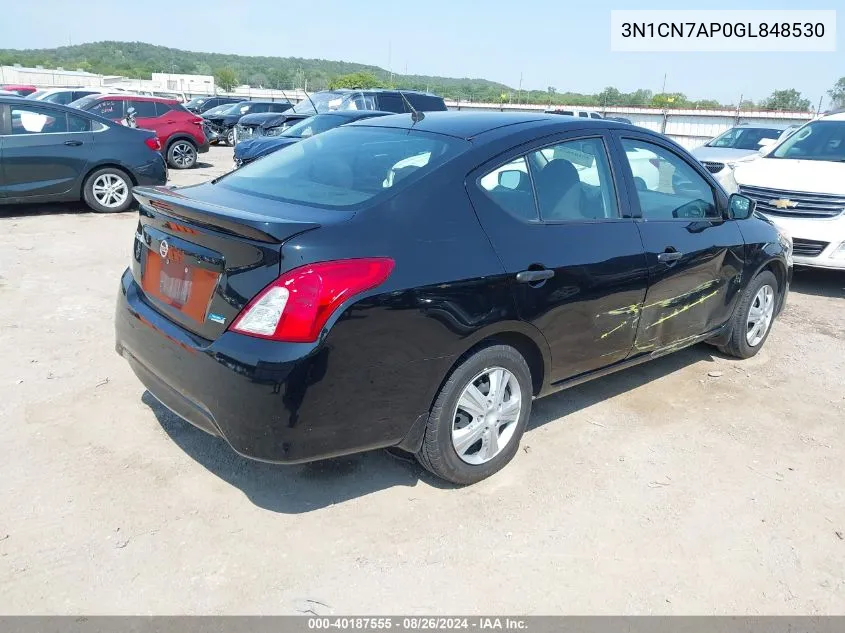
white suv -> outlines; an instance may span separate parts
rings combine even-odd
[[[738,191],[757,201],[757,209],[792,237],[794,261],[797,265],[845,270],[845,113],[838,113],[819,118],[806,124],[767,152],[765,156],[747,163],[738,164],[732,174],[734,183],[725,183],[728,190]]]

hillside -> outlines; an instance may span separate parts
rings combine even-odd
[[[233,71],[239,84],[285,89],[303,85],[306,78],[309,89],[317,90],[327,88],[331,79],[352,73],[364,73],[375,76],[381,83],[390,82],[390,73],[383,68],[350,62],[290,57],[247,56],[186,51],[139,42],[118,42],[108,41],[47,49],[20,50],[0,49],[0,64],[19,63],[26,66],[62,67],[68,69],[82,69],[100,74],[147,78],[154,72],[165,72],[212,75],[227,68]],[[433,90],[442,93],[469,95],[495,93],[497,100],[502,93],[512,89],[502,84],[482,79],[454,78],[417,75],[394,75],[391,83],[402,87]]]

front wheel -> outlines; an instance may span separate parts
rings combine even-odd
[[[226,137],[226,143],[230,146],[234,147],[235,143],[235,135],[234,128],[228,131]]]
[[[197,149],[190,141],[184,140],[176,140],[170,146],[167,153],[167,161],[170,166],[175,169],[187,169],[191,168],[196,164],[197,156]]]
[[[778,283],[774,274],[767,270],[757,275],[750,283],[742,296],[731,320],[731,335],[729,341],[719,348],[723,353],[742,359],[747,359],[757,354],[767,339],[770,332],[778,299]]]
[[[131,192],[132,182],[126,173],[119,169],[111,167],[106,167],[93,172],[87,179],[83,186],[83,196],[85,201],[92,210],[101,213],[111,213],[122,212],[128,209],[133,202],[133,197]]]
[[[493,345],[476,352],[464,360],[453,372],[441,389],[430,412],[422,446],[416,457],[423,466],[436,475],[450,482],[463,485],[475,483],[490,476],[505,466],[515,455],[529,418],[532,404],[532,381],[529,367],[521,354],[511,346]]]

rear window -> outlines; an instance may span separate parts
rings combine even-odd
[[[405,96],[417,111],[443,111],[447,110],[444,100],[440,97],[410,93],[405,93]]]
[[[347,208],[390,195],[464,151],[471,144],[461,139],[413,130],[344,126],[310,138],[285,148],[229,174],[220,181],[221,186],[244,193],[295,203],[328,208]]]

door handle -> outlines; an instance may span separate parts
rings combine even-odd
[[[555,274],[555,271],[551,269],[541,269],[537,270],[528,270],[517,273],[516,280],[521,283],[534,283],[552,278]]]
[[[679,260],[683,257],[683,253],[676,251],[670,251],[666,251],[658,254],[657,258],[659,262],[664,263],[669,263],[674,262]]]
[[[83,144],[83,142],[82,141],[74,140],[64,141],[64,145],[69,146],[79,146]]]

